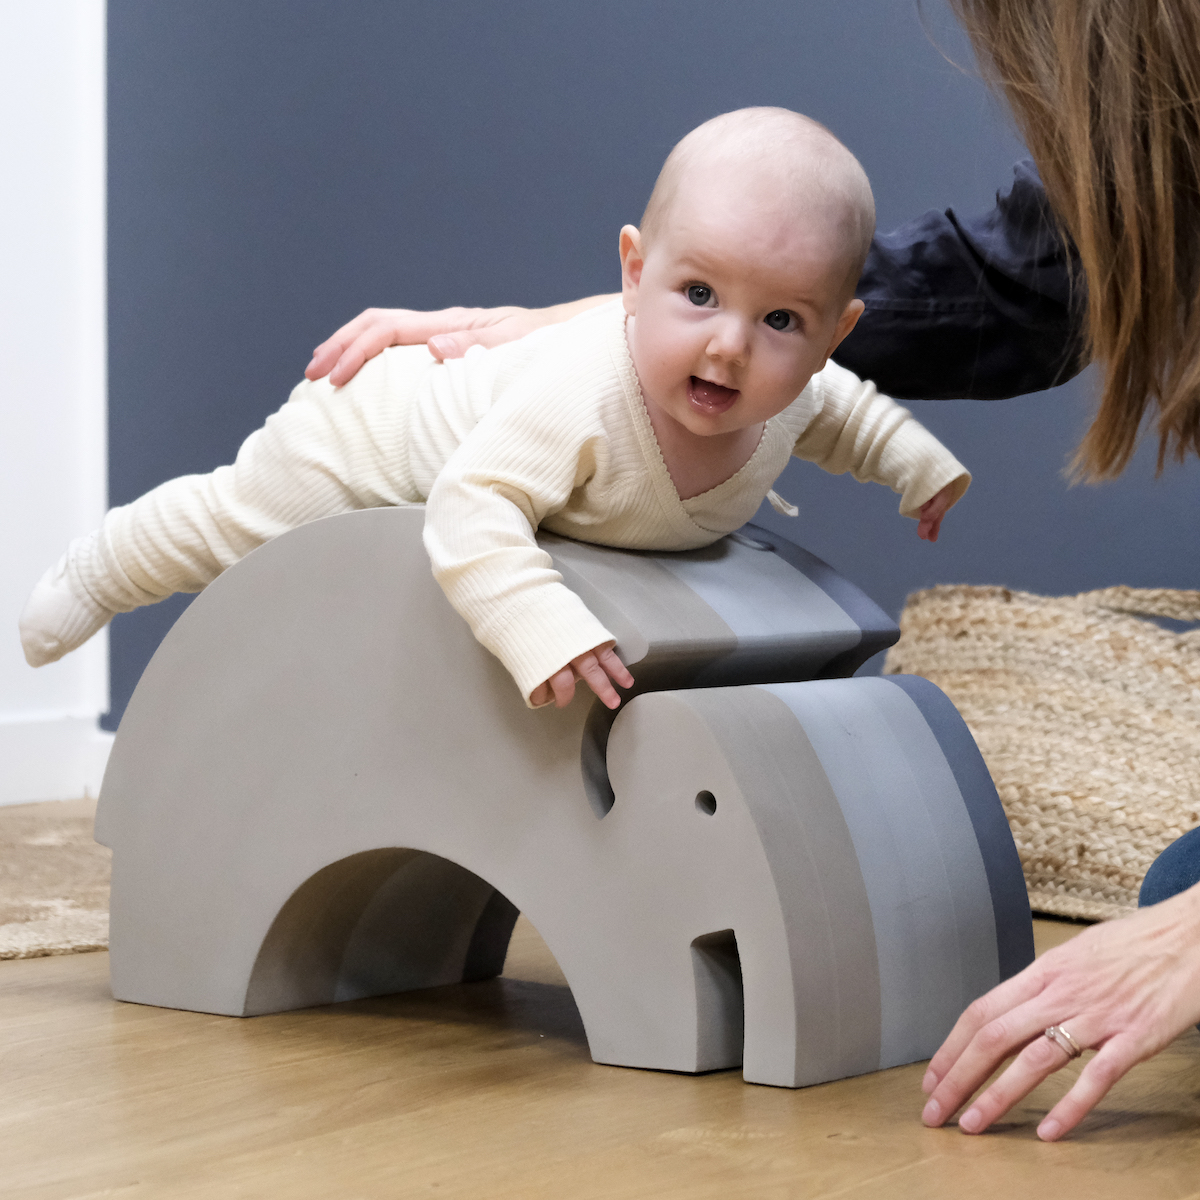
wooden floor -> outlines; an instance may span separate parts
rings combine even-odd
[[[994,1133],[973,1139],[954,1130],[926,1130],[919,1124],[921,1064],[800,1091],[745,1085],[735,1071],[692,1077],[593,1065],[569,991],[536,933],[522,922],[502,980],[242,1021],[118,1003],[109,996],[104,952],[0,963],[0,1194],[8,1200],[231,1198],[351,1200],[405,1197],[553,1198],[732,1198],[887,1200],[1003,1197],[1007,1200],[1179,1200],[1200,1195],[1200,1035],[1190,1031],[1158,1059],[1135,1070],[1071,1140],[1054,1146],[1037,1143],[1033,1128],[1072,1074],[1065,1069]],[[1042,945],[1071,936],[1077,926],[1039,922]]]

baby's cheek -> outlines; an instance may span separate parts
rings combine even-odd
[[[797,363],[793,358],[773,365],[774,369],[767,373],[764,379],[765,388],[772,393],[780,405],[780,410],[790,404],[803,390],[810,380],[814,370],[814,365],[810,363]]]
[[[786,389],[792,392],[793,397],[798,395],[810,381],[813,375],[825,365],[826,357],[823,351],[807,343],[803,351],[793,356],[786,365],[787,382]]]
[[[645,368],[645,376],[642,380],[644,386],[660,391],[673,386],[690,373],[689,366],[690,360],[679,353],[678,347],[660,342],[653,349]]]

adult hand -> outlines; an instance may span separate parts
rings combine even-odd
[[[531,704],[536,707],[546,704],[553,698],[557,707],[563,708],[573,699],[576,680],[584,681],[608,708],[614,709],[620,705],[620,698],[610,680],[625,688],[631,687],[635,681],[613,648],[613,641],[596,647],[574,659],[549,679],[536,687],[530,697]]]
[[[1092,927],[1038,959],[1033,965],[971,1004],[930,1063],[922,1088],[930,1097],[921,1118],[929,1126],[943,1125],[1004,1060],[1015,1053],[1016,1059],[992,1085],[979,1095],[957,1123],[965,1132],[980,1133],[1068,1060],[1067,1053],[1043,1034],[1050,1025],[1064,1026],[1079,1046],[1099,1051],[1085,1065],[1073,1086],[1042,1121],[1036,1132],[1050,1142],[1072,1130],[1130,1067],[1153,1056],[1200,1018],[1200,889],[1200,885],[1131,916]]]
[[[937,541],[943,517],[951,506],[953,499],[953,485],[947,485],[919,509],[918,535],[921,539],[933,542]]]
[[[430,312],[401,309],[367,309],[315,349],[312,360],[305,371],[305,377],[314,381],[328,375],[332,384],[339,387],[350,381],[366,361],[390,346],[425,343],[437,361],[460,357],[473,345],[494,346],[515,340],[543,326],[561,321],[587,308],[606,301],[609,296],[598,296],[536,310],[510,306],[491,308],[451,308]]]

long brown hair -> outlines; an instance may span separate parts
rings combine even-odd
[[[948,0],[972,40],[982,71],[1006,96],[1043,179],[1051,205],[1078,248],[1088,296],[1087,351],[1106,371],[1099,410],[1074,457],[1075,473],[1090,480],[1115,477],[1128,464],[1145,417],[1157,428],[1160,472],[1168,455],[1182,462],[1189,452],[1200,454],[1200,0]]]

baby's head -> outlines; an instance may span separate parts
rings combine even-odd
[[[747,428],[779,413],[793,401],[855,323],[863,305],[852,297],[874,230],[874,205],[867,177],[854,156],[822,125],[785,109],[753,107],[716,117],[689,133],[671,152],[658,178],[639,229],[627,225],[620,234],[624,301],[629,317],[629,345],[647,401],[696,435],[712,435]]]

